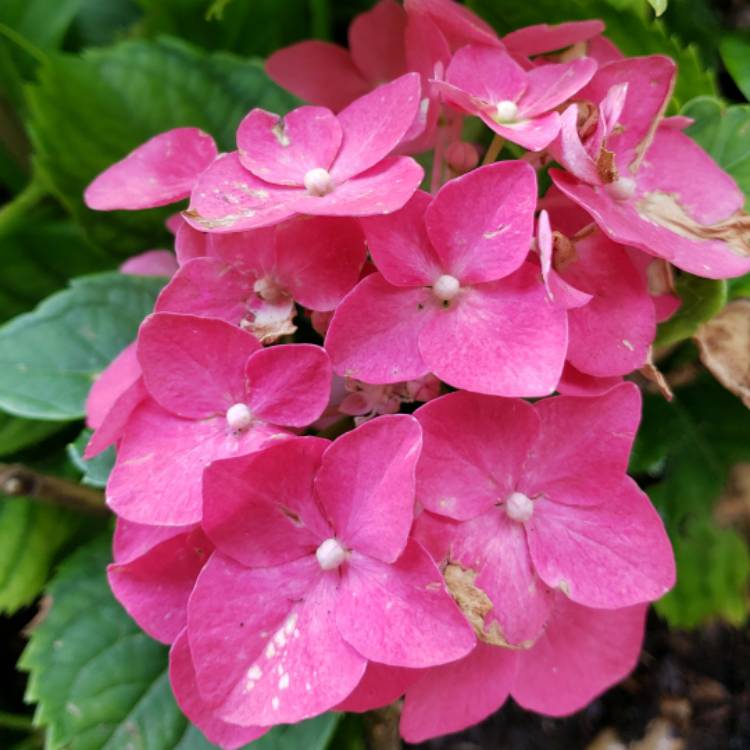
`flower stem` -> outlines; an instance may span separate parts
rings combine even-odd
[[[27,218],[28,211],[40,202],[47,194],[46,190],[37,179],[32,179],[26,187],[9,202],[0,208],[0,237],[5,236],[10,233],[13,229]]]
[[[30,716],[19,714],[15,714],[4,712],[0,712],[0,727],[6,729],[25,732],[29,732],[34,729],[32,719]]]
[[[502,149],[505,140],[499,135],[495,134],[482,162],[482,166],[489,164],[494,162]]]
[[[99,491],[68,480],[38,473],[20,464],[0,464],[0,493],[12,497],[22,497],[64,507],[96,516],[107,516],[109,512],[103,500],[103,494]]]

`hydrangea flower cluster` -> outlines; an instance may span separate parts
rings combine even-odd
[[[210,136],[190,126],[158,135],[93,180],[85,199],[94,210],[143,209],[189,199],[189,207],[170,220],[176,252],[152,251],[128,262],[122,271],[172,276],[136,337],[95,383],[88,399],[89,457],[115,444],[118,458],[107,487],[107,502],[118,518],[109,580],[116,597],[149,635],[171,646],[171,682],[180,706],[211,740],[228,749],[246,744],[278,724],[296,722],[330,710],[367,711],[405,696],[400,731],[411,742],[460,729],[487,717],[510,696],[527,709],[554,716],[577,710],[632,669],[638,657],[647,605],[673,586],[673,555],[660,517],[625,470],[640,416],[640,390],[623,378],[648,363],[656,324],[679,306],[671,284],[673,268],[714,279],[750,271],[743,197],[734,182],[682,132],[689,121],[664,115],[676,76],[673,61],[659,55],[627,59],[604,37],[600,21],[524,28],[502,38],[463,6],[448,0],[382,0],[351,25],[348,49],[313,40],[281,50],[268,59],[269,76],[308,102],[284,116],[254,108],[239,125],[236,151],[220,153]],[[461,137],[468,117],[487,126],[488,150]],[[424,169],[412,155],[432,151],[430,193],[423,189]],[[553,164],[550,187],[540,198],[538,174]]]

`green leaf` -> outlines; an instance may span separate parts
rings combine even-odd
[[[72,513],[62,509],[44,505],[22,498],[0,499],[0,613],[11,613],[33,602],[46,582],[53,564],[61,548],[80,527],[80,520]]]
[[[685,131],[700,145],[735,179],[747,198],[746,206],[750,209],[750,105],[737,105],[726,107],[717,99],[710,97],[700,97],[687,103],[682,109],[682,113],[696,121]]]
[[[726,281],[707,279],[683,273],[675,281],[676,291],[682,301],[682,305],[670,319],[659,325],[655,342],[655,346],[664,346],[676,343],[692,336],[698,326],[703,322],[713,317],[722,310],[727,300],[727,286]]]
[[[59,423],[24,419],[0,412],[0,457],[4,458],[41,441],[58,431],[63,426]]]
[[[69,289],[59,292],[46,300],[34,311],[15,318],[0,329],[0,408],[18,416],[36,419],[65,421],[81,418],[85,412],[85,399],[95,378],[135,337],[140,322],[151,311],[155,297],[163,283],[163,279],[108,273],[73,280]]]
[[[660,16],[667,10],[668,0],[648,0],[650,4],[654,10],[656,17]]]
[[[0,236],[0,254],[3,264],[3,272],[0,278],[0,322],[26,311],[43,299],[64,286],[69,278],[103,270],[112,265],[111,260],[88,244],[81,230],[70,221],[48,220],[39,212],[27,212],[23,221],[8,233]]]
[[[82,431],[76,440],[67,447],[69,458],[82,473],[82,483],[93,487],[104,488],[115,462],[115,450],[112,446],[91,460],[86,460],[83,456],[85,448],[92,434],[91,430],[87,429]]]
[[[223,53],[209,55],[176,40],[162,39],[155,41],[127,41],[110,48],[89,50],[81,57],[57,54],[40,67],[38,84],[28,89],[29,127],[35,151],[34,165],[38,176],[86,229],[95,244],[120,257],[170,242],[162,221],[176,207],[142,212],[93,212],[84,207],[81,196],[86,186],[96,175],[155,134],[179,126],[199,126],[216,137],[223,150],[234,148],[234,133],[242,117],[255,105],[283,114],[296,100],[271,83],[258,60],[245,60]]]
[[[725,37],[720,44],[720,52],[725,65],[735,82],[746,98],[750,101],[750,36],[737,34]]]
[[[66,31],[78,12],[82,4],[82,0],[56,0],[52,3],[48,0],[4,0],[0,5],[0,22],[19,33],[30,42],[41,48],[55,48],[59,46]]]
[[[747,587],[750,582],[750,554],[744,540],[733,529],[720,529],[709,523],[698,523],[692,525],[675,539],[675,553],[679,573],[677,586],[655,605],[657,612],[668,620],[671,626],[677,628],[693,628],[714,617],[719,617],[736,626],[742,625],[747,618]]]
[[[277,0],[254,0],[250,2],[219,0],[138,0],[144,10],[143,28],[147,35],[167,34],[180,37],[207,49],[220,49],[244,55],[266,56],[275,50],[311,36],[312,24],[310,0],[285,0],[282,11]]]
[[[38,703],[34,723],[47,728],[46,750],[213,750],[213,746],[189,723],[176,706],[169,685],[167,671],[167,650],[144,635],[111,595],[105,576],[110,540],[107,536],[81,548],[63,564],[48,590],[53,603],[50,613],[34,631],[19,664],[30,673],[26,699]],[[254,750],[324,750],[335,729],[340,715],[328,714],[292,727],[278,727],[248,747]]]
[[[714,506],[724,487],[731,467],[736,463],[750,460],[750,412],[712,378],[704,377],[687,387],[677,389],[671,403],[656,395],[645,395],[642,422],[631,459],[630,472],[640,476],[647,486],[647,491],[664,520],[676,551],[677,563],[677,585],[673,592],[658,605],[660,611],[675,627],[694,626],[714,616],[725,617],[736,623],[746,616],[747,550],[745,542],[730,530],[717,528],[713,519]]]
[[[513,3],[502,0],[469,0],[468,5],[492,24],[503,35],[519,27],[537,23],[560,23],[565,21],[600,18],[607,24],[606,34],[625,55],[665,54],[675,59],[680,70],[674,93],[674,102],[677,107],[692,98],[702,95],[714,95],[718,92],[715,75],[700,58],[694,45],[684,46],[678,39],[671,35],[666,25],[660,21],[646,21],[635,5],[611,0],[568,0],[562,3],[557,0],[537,0],[532,3]]]

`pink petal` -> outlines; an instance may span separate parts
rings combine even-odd
[[[319,217],[293,220],[278,227],[275,274],[281,286],[287,290],[295,300],[306,308],[321,312],[335,309],[341,300],[357,283],[366,258],[366,243],[361,229],[356,219]]]
[[[114,562],[119,564],[128,563],[148,553],[155,547],[179,535],[188,533],[198,527],[191,525],[182,527],[170,526],[151,526],[131,522],[119,517],[116,521],[112,549]]]
[[[293,203],[294,210],[299,213],[327,216],[370,216],[390,213],[403,207],[417,189],[423,178],[423,169],[417,162],[408,157],[389,157],[380,161],[377,165],[337,186],[332,192],[325,196],[319,197],[303,194]]]
[[[179,707],[191,722],[197,726],[210,742],[217,744],[226,750],[235,750],[260,737],[268,730],[260,727],[242,727],[225,722],[217,718],[211,708],[201,697],[198,689],[186,632],[183,631],[175,641],[170,651],[169,660],[169,673],[172,690]]]
[[[97,428],[102,424],[120,396],[141,378],[141,369],[136,354],[136,345],[134,341],[120,352],[95,380],[88,394],[86,402],[86,424],[93,429]]]
[[[407,742],[418,743],[434,737],[459,731],[480,722],[501,707],[509,695],[516,671],[517,652],[478,642],[473,651],[466,657],[452,663],[426,670],[421,679],[407,690],[400,723],[400,733]]]
[[[494,508],[458,526],[451,546],[450,561],[475,574],[474,585],[488,596],[494,608],[482,618],[482,628],[487,639],[492,643],[524,648],[530,647],[543,631],[549,617],[552,604],[553,593],[535,572],[526,539],[524,524],[511,520],[503,507]]]
[[[597,64],[593,59],[584,57],[565,64],[546,64],[532,68],[526,75],[526,88],[518,103],[520,118],[530,118],[539,116],[557,107],[578,92],[591,80],[597,69]]]
[[[537,195],[536,176],[533,167],[522,161],[504,161],[481,167],[446,183],[426,210],[425,221],[428,235],[444,266],[444,272],[457,277],[462,283],[471,284],[503,278],[520,267],[528,253],[533,233],[533,219]]]
[[[526,87],[526,75],[522,68],[503,50],[495,47],[479,46],[468,46],[460,49],[455,53],[445,74],[446,82],[485,104],[492,106],[502,101],[518,101]],[[474,110],[473,114],[478,114],[478,109]]]
[[[330,171],[335,183],[339,185],[349,179],[375,166],[391,153],[403,137],[416,117],[420,101],[421,87],[419,76],[415,73],[408,73],[391,82],[380,86],[373,91],[357,99],[340,112],[338,120],[343,130],[343,143]]]
[[[126,274],[146,276],[163,276],[170,277],[177,269],[177,262],[174,253],[168,250],[150,250],[130,258],[120,266],[120,272]]]
[[[562,370],[567,342],[566,313],[549,302],[534,265],[527,263],[512,275],[498,281],[465,288],[450,307],[431,317],[419,335],[419,349],[429,370],[454,387],[492,395],[515,396],[541,396],[553,392]]]
[[[684,236],[643,218],[636,209],[634,201],[618,201],[610,197],[603,189],[584,185],[568,175],[553,169],[549,171],[555,183],[565,194],[584,208],[596,222],[605,234],[618,243],[632,246],[656,256],[668,260],[679,268],[706,278],[728,278],[742,275],[750,270],[750,258],[734,253],[727,244],[720,240],[699,240]]]
[[[252,413],[266,422],[293,427],[307,426],[319,418],[328,404],[332,376],[331,365],[328,355],[322,347],[309,344],[287,344],[256,351],[247,361],[245,375],[249,397],[247,401]]]
[[[271,79],[303,100],[338,111],[355,99],[367,93],[371,87],[354,63],[349,51],[337,45],[317,40],[307,40],[276,51],[266,61],[265,70]]]
[[[439,570],[418,543],[410,541],[401,557],[390,565],[353,552],[342,578],[336,608],[336,623],[344,639],[366,658],[390,665],[414,668],[424,668],[452,661],[468,654],[476,642],[472,629],[448,593]]]
[[[404,34],[406,23],[406,14],[402,6],[393,0],[380,0],[372,9],[355,17],[349,28],[348,34],[349,46],[354,63],[369,82],[376,84],[396,78],[407,71],[404,47]]]
[[[566,362],[560,381],[557,388],[558,392],[563,395],[576,396],[596,396],[605,393],[615,386],[622,382],[622,377],[598,378],[582,373],[574,368],[570,363]]]
[[[313,479],[328,441],[313,437],[292,437],[269,445],[259,452],[246,456],[213,462],[203,474],[203,525],[208,535],[221,552],[248,567],[265,567],[285,563],[314,553],[321,541],[331,535],[330,527],[318,508],[313,491]]]
[[[237,326],[248,313],[247,299],[256,295],[254,289],[255,277],[242,273],[235,268],[216,258],[203,257],[190,260],[183,265],[159,295],[154,310],[159,313],[165,312],[189,314],[205,318],[217,318]]]
[[[481,119],[496,133],[510,141],[532,151],[541,151],[550,145],[558,135],[560,130],[560,115],[554,111],[544,115],[508,124],[499,124],[485,113],[480,114]]]
[[[425,212],[431,201],[431,196],[421,190],[416,192],[407,204],[400,210],[390,215],[362,219],[362,225],[366,235],[368,248],[377,267],[390,284],[403,287],[430,285],[440,274],[439,261],[427,235],[424,220]]]
[[[180,224],[175,233],[175,253],[177,260],[179,266],[194,258],[203,257],[208,254],[207,246],[209,242],[210,235],[206,232],[195,229],[180,216]]]
[[[97,210],[136,210],[169,204],[187,197],[200,174],[211,165],[217,154],[215,143],[209,135],[196,128],[177,128],[157,135],[138,147],[122,160],[111,166],[97,177],[86,189],[84,196],[87,207]]]
[[[528,452],[539,430],[539,420],[532,406],[523,401],[498,398],[460,391],[440,397],[422,406],[415,414],[423,429],[424,445],[417,469],[417,497],[422,505],[433,512],[459,520],[465,520],[479,515],[507,498],[514,489]]]
[[[421,675],[422,671],[405,668],[388,666],[374,662],[368,662],[367,668],[361,681],[354,691],[341,703],[334,709],[340,711],[360,713],[387,706],[402,697],[405,692]]]
[[[601,503],[610,487],[619,487],[627,468],[630,451],[640,418],[641,398],[639,389],[633,383],[622,383],[599,397],[582,398],[563,396],[538,401],[534,406],[541,419],[541,430],[535,445],[529,455],[524,473],[518,489],[529,497],[542,495],[557,502],[573,505],[595,505]]]
[[[598,103],[603,101],[613,86],[626,83],[628,87],[624,108],[619,119],[619,129],[608,138],[607,148],[615,152],[617,166],[622,174],[639,156],[640,151],[646,146],[671,95],[676,74],[675,62],[662,54],[618,60],[602,66],[592,80],[579,94],[578,98]]]
[[[209,238],[206,249],[206,255],[221,260],[225,263],[243,272],[250,273],[258,277],[273,272],[276,262],[277,231],[280,225],[254,229],[248,231],[205,235]]]
[[[628,675],[636,666],[643,637],[646,607],[641,605],[618,610],[598,610],[581,607],[560,596],[555,616],[545,634],[530,651],[518,653],[518,670],[512,686],[512,697],[526,709],[552,716],[564,716],[582,708],[599,694]]]
[[[117,461],[107,484],[107,502],[114,512],[127,519],[141,524],[180,526],[200,522],[202,504],[201,479],[204,468],[217,459],[246,454],[258,449],[271,437],[285,433],[277,427],[260,425],[239,433],[230,432],[223,416],[212,419],[194,420],[181,419],[162,409],[152,399],[147,399],[134,411],[118,449]]]
[[[192,227],[201,231],[220,232],[234,232],[272,225],[292,216],[295,212],[293,205],[303,191],[298,188],[281,187],[260,180],[242,166],[237,151],[219,156],[208,169],[200,175],[193,189],[189,209],[182,214],[185,219]]]
[[[661,519],[642,490],[629,478],[624,478],[617,490],[610,488],[601,496],[599,505],[574,506],[558,504],[543,497],[535,502],[534,515],[527,524],[529,547],[538,574],[550,587],[561,590],[574,601],[587,606],[612,609],[658,599],[674,585],[675,570],[673,553]]]
[[[422,445],[422,430],[415,418],[409,415],[385,415],[364,423],[352,431],[341,436],[326,450],[315,483],[318,498],[332,524],[336,536],[346,547],[385,562],[393,562],[403,551],[413,521],[415,490],[415,471]]]
[[[253,109],[241,122],[237,132],[237,141],[240,164],[260,179],[277,185],[303,187],[306,173],[315,168],[329,169],[340,148],[343,134],[337,118],[329,109],[313,106],[302,106],[282,117],[261,109]]]
[[[261,347],[256,339],[248,333],[221,320],[171,313],[157,313],[148,317],[140,327],[138,341],[138,356],[147,390],[162,407],[180,416],[198,419],[224,413],[232,405],[246,400],[245,376],[244,369],[247,358]]]
[[[345,297],[337,308],[326,335],[325,345],[337,374],[372,383],[391,383],[423,377],[430,370],[419,353],[417,341],[420,332],[436,311],[430,300],[430,291],[421,288],[403,289],[391,285],[377,272],[366,277]]]
[[[114,403],[99,427],[93,433],[84,451],[84,458],[88,460],[98,455],[119,441],[126,428],[132,413],[148,395],[141,376],[132,385],[120,395]]]
[[[172,643],[186,625],[187,602],[198,575],[214,548],[199,528],[162,542],[143,555],[128,562],[111,564],[107,570],[109,584],[115,597],[138,624],[149,636],[163,643]]]
[[[217,715],[225,721],[243,725],[268,725],[297,722],[331,709],[352,692],[364,674],[366,661],[340,638],[334,619],[337,597],[335,572],[322,573],[314,554],[281,566],[247,569],[216,553],[199,578],[189,604],[188,635],[200,692],[216,709]]]
[[[567,357],[570,363],[579,370],[601,378],[626,374],[641,367],[645,362],[656,332],[654,307],[642,276],[629,260],[623,248],[614,244],[598,232],[576,243],[576,260],[564,270],[563,275],[566,281],[593,295],[593,300],[583,307],[569,312],[569,344]]]
[[[602,183],[602,178],[599,173],[596,163],[581,141],[578,129],[578,117],[579,109],[578,104],[573,103],[564,110],[560,117],[560,131],[558,140],[550,145],[550,151],[556,160],[570,172],[580,179],[590,184],[597,185]]]
[[[529,57],[564,49],[580,42],[588,40],[602,33],[605,27],[601,20],[589,20],[568,22],[554,25],[544,24],[539,24],[521,28],[507,34],[502,38],[502,42],[511,53],[522,55]]]
[[[468,44],[474,44],[494,46],[502,46],[493,28],[465,6],[452,0],[406,0],[405,5],[408,13],[425,13],[431,16],[448,40],[453,50]]]

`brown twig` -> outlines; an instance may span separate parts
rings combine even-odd
[[[402,744],[399,733],[399,723],[402,707],[402,701],[397,701],[392,704],[383,708],[367,712],[363,717],[368,750],[402,750]]]
[[[0,464],[0,493],[12,497],[23,497],[99,516],[107,516],[109,512],[104,502],[101,491],[86,487],[75,482],[48,475],[40,474],[29,468],[19,464]]]

